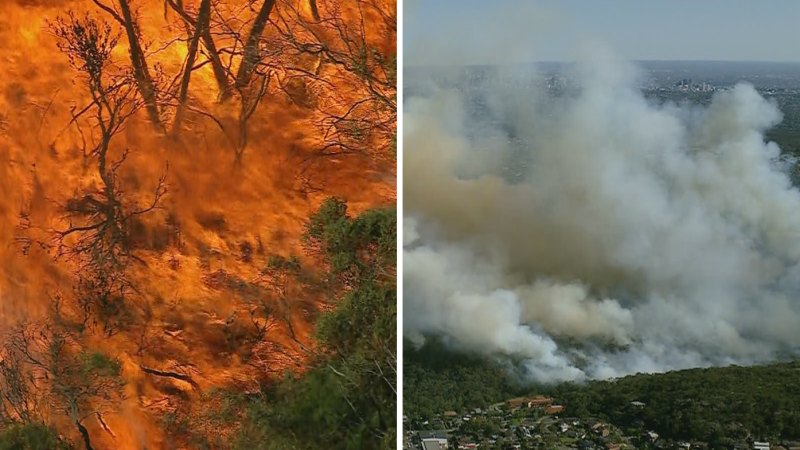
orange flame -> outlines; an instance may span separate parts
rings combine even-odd
[[[220,104],[212,66],[205,64],[193,73],[189,94],[190,113],[177,136],[157,134],[141,111],[113,141],[110,151],[116,159],[126,150],[131,153],[118,171],[118,182],[127,202],[145,205],[151,198],[161,176],[165,174],[168,191],[156,210],[135,220],[131,230],[134,260],[126,271],[136,291],[130,302],[130,322],[112,337],[92,327],[82,335],[82,346],[120,358],[127,386],[122,404],[84,422],[97,449],[167,448],[161,421],[165,412],[200,402],[201,394],[215,387],[237,386],[252,389],[274,369],[303,370],[290,361],[303,361],[300,343],[309,344],[314,319],[303,312],[305,307],[287,307],[288,321],[277,324],[263,340],[257,336],[250,316],[256,302],[277,297],[259,278],[270,255],[302,254],[299,239],[305,218],[328,195],[346,198],[354,212],[395,200],[394,154],[389,150],[392,131],[363,142],[373,152],[323,152],[326,119],[319,110],[287,95],[295,78],[281,66],[273,69],[283,85],[272,85],[248,124],[247,150],[240,165],[234,164],[233,142],[236,138],[239,106],[234,100]],[[90,0],[11,0],[0,3],[0,42],[4,42],[0,70],[0,272],[0,330],[46,317],[57,292],[68,300],[75,284],[76,261],[56,257],[52,232],[69,226],[64,207],[69,201],[101,186],[100,176],[81,150],[92,130],[80,129],[71,118],[90,102],[83,78],[56,47],[56,39],[47,24],[70,10],[114,22]],[[181,72],[187,53],[186,26],[161,0],[133,0],[149,64],[169,83]],[[339,115],[364,94],[364,86],[332,64],[319,68],[314,82],[298,76],[302,86],[330,83],[336,89],[311,91],[316,103]],[[367,15],[368,40],[384,55],[394,55],[394,36],[377,17]],[[214,1],[217,15],[244,26],[255,14],[246,0]],[[277,2],[278,14],[288,14],[295,7],[315,27],[307,1]],[[319,308],[324,299],[314,292],[294,291],[290,301]],[[337,9],[337,1],[318,1],[320,14],[334,12],[355,24],[356,12]],[[130,63],[124,34],[112,57],[120,66]],[[79,437],[64,417],[52,417],[61,432],[77,442]],[[188,375],[194,383],[146,372],[145,368]],[[230,38],[219,38],[224,59],[237,58],[223,52],[236,48]],[[274,27],[267,28],[265,47],[280,40]],[[319,59],[297,56],[297,61],[313,71]],[[394,1],[381,2],[386,11],[395,11]],[[187,9],[195,12],[199,1],[187,1]],[[276,345],[284,350],[284,357],[275,356]],[[337,42],[320,29],[319,35]]]

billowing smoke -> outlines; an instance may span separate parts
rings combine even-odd
[[[405,103],[404,329],[406,337],[418,343],[435,334],[451,345],[511,361],[536,380],[575,380],[730,363],[754,363],[797,353],[800,335],[800,194],[791,183],[778,145],[765,141],[764,132],[782,119],[778,108],[745,83],[717,93],[707,107],[656,103],[645,98],[638,88],[638,74],[633,66],[605,59],[579,64],[575,77],[578,88],[556,97],[532,83],[509,85],[487,82],[478,88],[484,114],[469,113],[475,95],[429,83],[423,96],[410,96]]]

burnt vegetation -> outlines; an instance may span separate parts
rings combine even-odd
[[[123,396],[124,381],[121,377],[121,366],[119,361],[105,354],[86,350],[80,344],[79,335],[58,311],[54,311],[49,320],[40,325],[23,324],[12,330],[2,351],[3,360],[0,364],[0,388],[3,395],[3,416],[7,422],[17,425],[30,426],[44,423],[50,414],[57,413],[66,418],[76,428],[85,449],[93,449],[91,439],[85,424],[86,419],[93,418],[102,422],[102,414],[116,406]],[[57,438],[59,445],[68,445],[63,439]],[[51,438],[44,441],[52,444]]]

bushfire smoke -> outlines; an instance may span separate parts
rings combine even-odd
[[[491,120],[467,114],[463,93],[438,87],[406,101],[405,130],[405,192],[405,336],[419,343],[436,334],[454,346],[517,362],[531,378],[544,381],[615,377],[631,373],[733,363],[754,363],[794,353],[800,340],[800,305],[796,297],[800,287],[800,193],[789,180],[779,146],[765,141],[764,132],[782,119],[778,108],[745,83],[716,93],[709,107],[652,103],[637,88],[639,75],[633,66],[605,58],[579,64],[575,76],[580,87],[573,93],[554,97],[542,89],[483,85],[480,92]]]

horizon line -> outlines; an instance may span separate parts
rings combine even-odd
[[[740,60],[726,59],[623,59],[623,61],[635,63],[734,63],[757,64],[777,64],[800,65],[800,60],[750,60],[744,59]],[[505,63],[479,63],[457,64],[418,64],[404,63],[404,68],[426,68],[467,67],[498,66],[507,66],[537,64],[575,64],[580,61],[573,59],[571,60],[546,60],[524,61]]]

